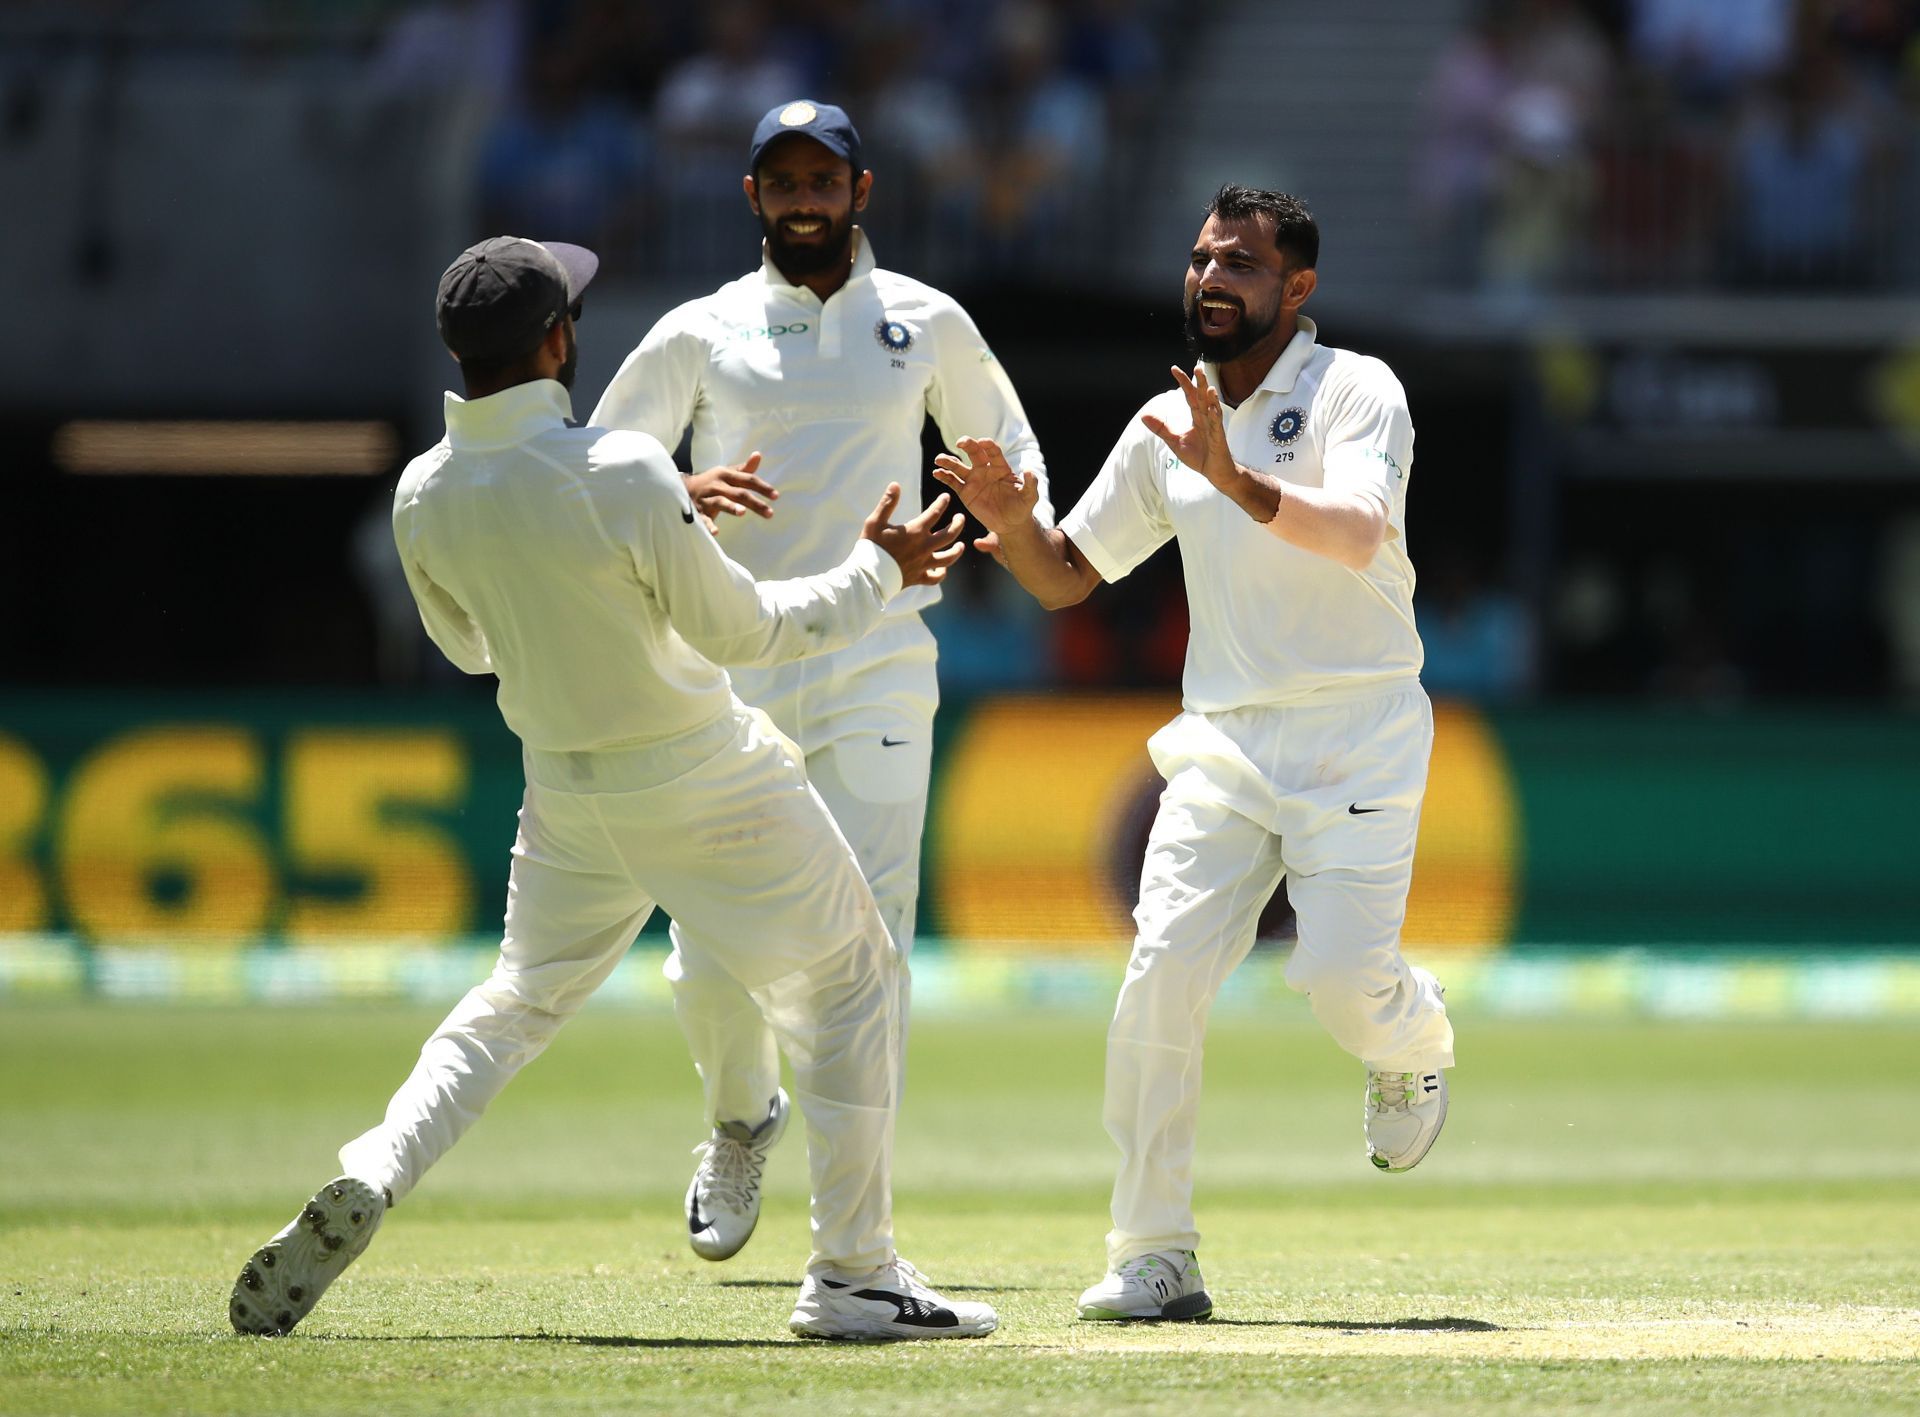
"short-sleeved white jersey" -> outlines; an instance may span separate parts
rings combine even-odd
[[[396,492],[392,521],[400,557],[428,634],[461,670],[499,676],[498,704],[508,725],[530,749],[569,752],[659,744],[707,727],[731,710],[733,695],[723,664],[773,664],[846,646],[868,633],[902,583],[899,567],[880,547],[842,528],[842,557],[833,569],[806,579],[762,582],[726,557],[694,513],[683,480],[658,442],[643,434],[569,426],[570,402],[560,383],[542,379],[472,401],[446,394],[446,439],[408,463]]]
[[[1136,417],[1123,434],[1089,489],[1060,526],[1105,580],[1118,580],[1173,536],[1181,542],[1191,627],[1183,684],[1185,707],[1196,712],[1359,697],[1417,677],[1423,660],[1413,612],[1414,571],[1406,548],[1405,505],[1414,436],[1403,389],[1379,359],[1317,345],[1315,324],[1301,317],[1298,331],[1257,390],[1227,416],[1228,441],[1236,461],[1294,484],[1359,492],[1385,505],[1389,534],[1369,565],[1358,572],[1281,540],[1176,458]],[[1184,397],[1174,388],[1143,407],[1177,430],[1192,426]]]
[[[780,491],[773,515],[719,518],[721,543],[730,555],[761,576],[797,576],[833,566],[891,481],[903,487],[899,521],[921,511],[922,429],[930,414],[949,445],[962,436],[993,437],[1014,465],[1042,477],[1041,519],[1051,523],[1041,452],[1011,382],[966,312],[950,297],[918,281],[876,266],[871,246],[859,228],[850,279],[823,302],[805,286],[791,284],[764,254],[760,268],[664,315],[617,371],[593,413],[593,425],[646,432],[671,450],[691,425],[693,466],[698,470],[763,453],[760,475]],[[890,614],[922,609],[938,598],[938,586],[913,587],[891,603]]]

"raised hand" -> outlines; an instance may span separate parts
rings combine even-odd
[[[879,544],[899,565],[905,586],[937,583],[945,577],[947,570],[965,552],[958,540],[965,526],[965,517],[957,512],[944,526],[940,522],[951,501],[943,492],[918,516],[899,526],[889,520],[900,502],[901,490],[899,483],[890,483],[876,507],[864,523],[862,536]]]
[[[962,505],[993,534],[976,543],[978,549],[997,555],[998,538],[1031,519],[1039,494],[1039,478],[1013,470],[998,444],[990,438],[960,438],[956,444],[966,461],[944,452],[935,457],[934,477],[958,493]]]
[[[1162,420],[1153,414],[1142,414],[1141,422],[1163,441],[1182,463],[1216,483],[1233,478],[1237,469],[1227,441],[1222,406],[1218,391],[1212,388],[1203,367],[1196,365],[1191,378],[1176,365],[1170,371],[1186,398],[1191,417],[1190,427],[1185,433],[1176,433]]]
[[[762,455],[756,450],[738,465],[721,465],[687,477],[686,482],[696,510],[709,519],[723,515],[744,516],[752,512],[764,518],[772,518],[773,509],[770,503],[780,495],[772,485],[756,475]]]

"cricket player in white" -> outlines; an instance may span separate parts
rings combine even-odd
[[[903,587],[937,582],[957,556],[962,517],[940,528],[945,498],[901,527],[887,524],[901,490],[887,487],[850,553],[814,577],[761,584],[720,550],[664,449],[648,436],[569,424],[579,294],[598,262],[584,249],[502,236],[468,249],[441,278],[438,315],[443,338],[460,362],[468,396],[446,395],[447,437],[404,470],[393,507],[396,542],[427,631],[460,669],[498,675],[500,712],[522,742],[526,780],[499,962],[430,1037],[382,1123],[341,1149],[342,1172],[245,1265],[229,1305],[238,1330],[288,1332],[430,1167],[608,977],[658,903],[713,943],[706,964],[736,982],[781,1041],[794,1068],[811,1158],[813,1255],[790,1326],[803,1336],[950,1338],[992,1330],[992,1309],[942,1298],[893,1251],[890,1190],[896,954],[869,889],[788,740],[733,696],[722,663],[776,663],[841,647],[868,633]]]
[[[958,303],[919,282],[880,268],[853,216],[867,205],[873,175],[861,168],[859,135],[842,109],[799,99],[768,112],[752,136],[743,191],[765,234],[760,268],[663,316],[624,363],[592,415],[594,425],[643,431],[673,449],[691,426],[695,504],[718,519],[721,545],[757,576],[797,576],[830,567],[883,486],[902,483],[907,512],[917,508],[922,429],[930,414],[951,444],[959,433],[991,436],[1038,489],[1037,516],[1050,521],[1041,455],[1011,383]],[[930,585],[896,597],[877,626],[849,647],[800,663],[738,670],[734,688],[800,746],[808,774],[861,864],[900,955],[898,1069],[902,1080],[913,940],[937,692],[935,641],[919,615],[940,593]],[[761,1166],[785,1125],[773,1033],[734,977],[716,966],[726,947],[677,916],[667,969],[682,1026],[702,1081],[711,1134],[685,1198],[691,1245],[705,1259],[727,1259],[746,1244],[758,1216]]]
[[[1319,232],[1306,208],[1290,196],[1227,185],[1214,197],[1186,276],[1187,336],[1204,363],[1142,410],[1075,509],[1052,531],[1030,517],[1033,492],[989,440],[961,440],[968,461],[941,454],[937,472],[999,541],[1008,569],[1049,608],[1073,603],[1130,571],[1170,538],[1180,537],[1191,624],[1181,716],[1154,735],[1148,748],[1166,783],[1144,860],[1133,951],[1108,1037],[1105,1124],[1121,1155],[1107,1240],[1109,1275],[1080,1298],[1082,1319],[1200,1319],[1212,1312],[1199,1268],[1191,1192],[1203,1038],[1214,995],[1252,946],[1258,914],[1284,876],[1300,934],[1286,975],[1337,1043],[1367,1065],[1365,1127],[1370,1161],[1382,1171],[1407,1171],[1428,1152],[1444,1120],[1454,1042],[1437,981],[1402,958],[1399,943],[1433,731],[1413,610],[1404,508],[1414,435],[1401,386],[1380,361],[1318,344],[1316,326],[1298,312],[1315,287]]]

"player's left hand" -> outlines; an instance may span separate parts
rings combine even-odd
[[[689,493],[697,510],[711,522],[722,515],[747,516],[750,512],[763,518],[771,518],[774,512],[770,503],[780,495],[772,485],[757,475],[762,455],[755,450],[741,464],[717,466],[685,477]]]
[[[1141,422],[1165,443],[1184,465],[1201,473],[1216,485],[1237,475],[1238,469],[1227,442],[1222,406],[1218,391],[1212,388],[1203,367],[1196,365],[1191,378],[1176,365],[1170,371],[1184,394],[1191,414],[1191,426],[1186,432],[1177,434],[1162,420],[1153,414],[1142,414]]]

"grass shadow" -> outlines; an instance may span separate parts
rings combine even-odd
[[[715,1287],[730,1288],[775,1289],[799,1290],[798,1280],[743,1279],[722,1279],[715,1281]],[[1030,1292],[1035,1286],[943,1284],[936,1284],[935,1288],[942,1292],[961,1294],[972,1293],[999,1293]]]
[[[1387,1321],[1320,1320],[1274,1320],[1274,1326],[1282,1326],[1352,1332],[1383,1331],[1492,1333],[1508,1331],[1502,1326],[1491,1322],[1452,1316],[1434,1318],[1409,1318]]]
[[[797,1338],[749,1339],[615,1335],[555,1334],[544,1333],[376,1335],[318,1334],[305,1336],[306,1341],[353,1343],[377,1342],[394,1343],[498,1344],[519,1342],[592,1347],[660,1349],[724,1349],[790,1347],[800,1343]]]

